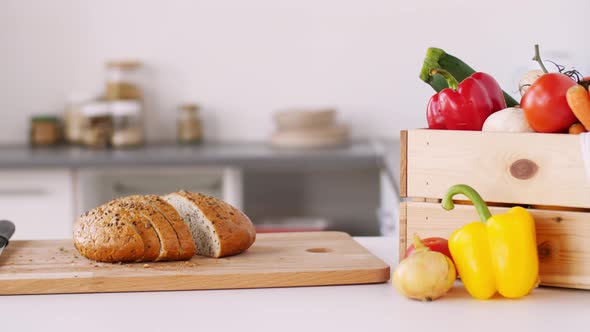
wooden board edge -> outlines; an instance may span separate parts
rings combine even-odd
[[[400,203],[399,222],[399,261],[401,261],[406,254],[407,246],[407,203],[405,202]]]
[[[403,198],[407,197],[407,167],[408,155],[407,157],[408,149],[408,131],[403,129],[400,133],[400,196]]]
[[[45,285],[40,286],[38,280],[26,279],[8,283],[0,281],[0,296],[21,295],[76,294],[99,293],[122,293],[145,292],[215,290],[230,289],[247,289],[301,287],[332,286],[373,284],[386,283],[390,278],[390,267],[385,263],[371,268],[352,270],[339,270],[319,272],[297,272],[297,278],[293,278],[293,272],[266,273],[256,276],[245,276],[241,274],[233,274],[223,275],[212,284],[209,276],[195,276],[169,275],[150,277],[111,278],[107,277],[66,279],[58,279],[46,280]]]

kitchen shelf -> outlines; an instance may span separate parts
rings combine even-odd
[[[174,144],[161,144],[147,145],[139,148],[120,150],[94,150],[78,147],[32,148],[25,146],[0,146],[0,168],[49,168],[53,167],[66,168],[92,168],[126,166],[203,166],[216,165],[233,166],[243,168],[289,168],[298,169],[311,167],[315,169],[324,167],[331,168],[362,168],[378,166],[382,161],[383,155],[369,142],[355,142],[345,147],[317,150],[281,150],[275,149],[263,143],[207,143],[196,146],[182,146]]]

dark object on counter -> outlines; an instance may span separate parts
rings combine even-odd
[[[202,122],[199,116],[199,106],[195,104],[186,104],[179,107],[180,112],[177,124],[177,139],[179,144],[200,144],[203,140],[203,133]]]
[[[9,244],[9,241],[15,231],[15,225],[11,222],[7,220],[0,220],[0,255],[5,247]]]
[[[59,118],[55,116],[35,116],[31,118],[30,137],[30,144],[35,147],[40,146],[53,146],[59,144],[61,140],[61,128]]]

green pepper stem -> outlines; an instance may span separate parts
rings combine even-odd
[[[457,80],[451,73],[443,69],[439,68],[434,68],[430,70],[430,76],[434,76],[437,74],[441,75],[446,80],[448,85],[450,89],[455,90],[457,90],[459,82]]]
[[[455,185],[450,188],[449,189],[443,199],[442,205],[445,210],[450,210],[454,209],[453,197],[458,194],[462,194],[466,196],[470,200],[471,200],[479,215],[482,222],[486,223],[488,219],[491,218],[491,214],[485,202],[482,197],[478,194],[476,190],[469,186],[462,184],[458,184],[460,185]]]
[[[432,47],[427,49],[426,55],[424,59],[424,62],[419,75],[420,79],[429,84],[433,83],[434,78],[430,74],[430,70],[433,68],[439,68],[444,67],[440,63],[440,61],[443,57],[448,56],[443,49],[437,48]],[[434,89],[438,92],[448,86],[443,86],[442,85]]]
[[[539,45],[537,44],[534,45],[535,50],[535,54],[533,58],[531,59],[533,60],[539,63],[539,64],[541,68],[544,73],[548,73],[548,71],[544,65],[540,55]]]

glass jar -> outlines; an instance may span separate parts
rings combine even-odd
[[[140,101],[116,101],[110,103],[110,110],[113,121],[113,128],[111,140],[113,147],[120,148],[129,147],[133,147],[142,145],[144,140],[142,114]]]
[[[55,116],[35,116],[31,118],[30,138],[30,142],[31,146],[35,147],[46,146],[51,146],[56,145],[60,142],[61,136],[61,132],[60,127],[59,118]]]
[[[199,109],[198,105],[194,104],[186,104],[179,107],[179,111],[180,111],[177,124],[177,139],[179,143],[184,144],[198,144],[202,142],[203,138],[202,122],[199,116]]]
[[[80,144],[82,140],[83,121],[84,119],[81,110],[84,105],[95,99],[95,96],[88,94],[72,94],[68,97],[64,115],[63,131],[65,141],[70,144]]]
[[[106,89],[105,96],[107,100],[111,100],[132,99],[137,100],[142,98],[142,94],[139,85],[140,80],[139,75],[139,68],[143,65],[137,61],[111,61],[106,64],[107,69],[106,78]]]
[[[81,138],[83,145],[90,148],[95,148],[99,149],[108,147],[110,144],[113,128],[112,118],[109,110],[108,103],[104,102],[93,102],[85,104],[81,109],[83,117],[83,127]]]

